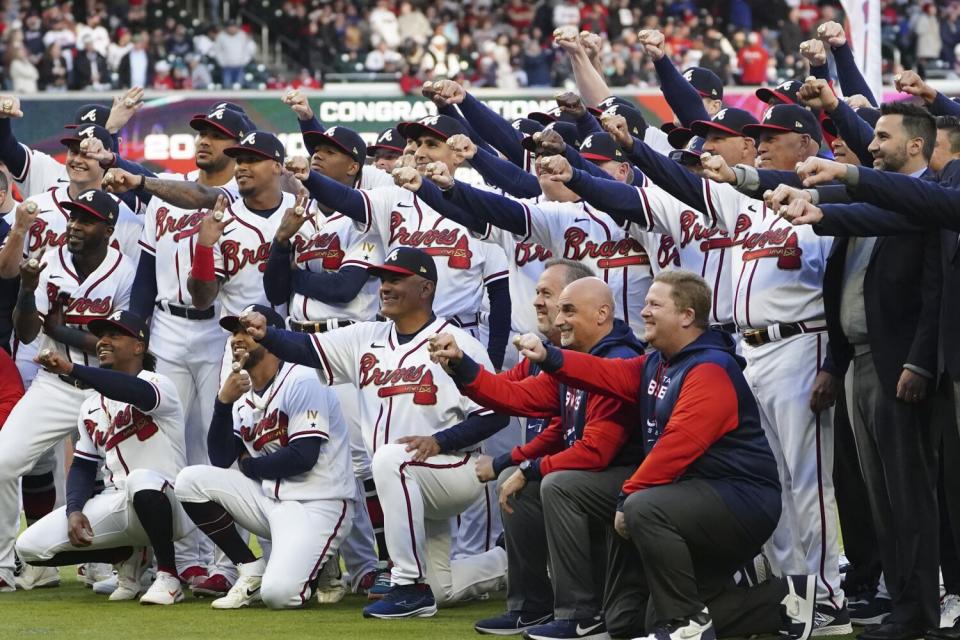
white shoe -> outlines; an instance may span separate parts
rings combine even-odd
[[[341,601],[346,594],[346,587],[343,579],[340,574],[339,559],[339,555],[334,553],[326,562],[318,577],[317,584],[317,599],[319,604],[333,604]]]
[[[142,548],[135,548],[129,559],[117,564],[116,588],[110,595],[109,601],[126,601],[135,599],[146,590],[141,580],[144,573],[150,562],[150,552]],[[100,593],[98,586],[94,584],[94,591]],[[105,583],[104,588],[108,587]]]
[[[60,583],[60,575],[57,567],[48,567],[36,566],[24,563],[20,575],[15,578],[17,588],[28,590],[39,588],[58,587]]]
[[[147,605],[151,604],[156,605],[171,605],[183,600],[184,596],[179,577],[164,571],[158,571],[156,579],[148,590],[140,599],[140,603]]]
[[[95,594],[104,595],[111,595],[117,588],[118,584],[118,580],[116,572],[106,578],[98,581],[92,585],[92,589]]]
[[[91,587],[102,580],[113,577],[113,566],[102,562],[85,562],[77,565],[77,581]]]
[[[960,596],[953,594],[947,594],[941,599],[940,610],[940,628],[946,628],[953,627],[960,614]]]
[[[217,609],[238,609],[257,602],[261,601],[260,592],[262,577],[266,567],[266,563],[262,557],[254,562],[238,565],[238,578],[226,596],[212,601],[211,607]]]

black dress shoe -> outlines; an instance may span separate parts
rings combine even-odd
[[[929,640],[960,640],[960,622],[956,622],[952,627],[948,627],[931,630],[927,632],[925,637]]]
[[[859,640],[919,640],[925,637],[924,631],[917,628],[899,623],[892,622],[879,625],[861,633],[858,637]]]

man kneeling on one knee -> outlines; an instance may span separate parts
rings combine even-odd
[[[521,337],[522,353],[559,382],[627,402],[638,403],[646,437],[646,456],[636,472],[624,483],[614,525],[618,533],[636,544],[648,593],[645,638],[683,637],[692,640],[779,632],[805,640],[812,630],[816,576],[786,576],[752,587],[736,587],[731,577],[738,568],[751,560],[776,527],[782,506],[775,460],[760,424],[757,404],[742,374],[743,361],[736,355],[729,335],[708,329],[712,291],[703,279],[687,271],[660,272],[649,290],[643,312],[646,340],[656,351],[630,360],[607,359],[543,345],[534,335]]]

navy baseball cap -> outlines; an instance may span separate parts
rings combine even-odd
[[[227,147],[223,153],[230,157],[235,157],[250,153],[261,156],[265,159],[275,161],[283,164],[285,157],[284,146],[275,135],[262,131],[253,131],[244,136],[237,145]]]
[[[683,149],[695,135],[689,128],[683,127],[675,127],[668,133],[667,138],[670,145],[676,150]]]
[[[791,132],[808,135],[818,143],[822,143],[822,133],[816,116],[810,111],[798,105],[788,104],[778,104],[768,108],[764,115],[761,123],[748,125],[743,128],[743,133],[751,137],[758,138],[762,133],[767,132],[776,134]]]
[[[627,99],[616,96],[609,96],[598,103],[597,107],[590,107],[589,110],[596,115],[599,115],[608,109],[614,106],[624,106],[636,109],[636,104]]]
[[[258,304],[246,306],[241,312],[241,316],[253,312],[257,312],[265,316],[267,325],[274,328],[282,330],[286,328],[283,317],[271,307]],[[223,316],[219,321],[220,326],[227,331],[232,334],[242,330],[242,326],[238,316]]]
[[[108,131],[99,125],[88,125],[81,127],[67,127],[68,135],[60,139],[60,143],[65,146],[81,142],[86,139],[95,138],[99,139],[103,145],[104,149],[109,150],[113,148],[113,141],[112,137]]]
[[[744,132],[745,127],[759,124],[756,118],[750,113],[741,109],[728,107],[720,110],[710,121],[694,121],[690,128],[694,135],[705,138],[711,133],[720,133],[729,136],[740,136],[749,135]]]
[[[544,125],[537,121],[527,118],[518,118],[511,121],[511,126],[525,137],[531,136],[535,133],[544,130]]]
[[[405,139],[397,128],[389,128],[379,134],[374,145],[367,146],[367,156],[374,156],[378,150],[382,150],[402,153],[405,145]]]
[[[579,147],[582,141],[578,128],[572,123],[560,121],[556,121],[548,124],[547,126],[543,127],[543,131],[555,131],[561,136],[566,144],[575,148]],[[524,138],[521,142],[521,146],[526,150],[532,153],[536,153],[537,149],[537,145],[532,135]]]
[[[773,100],[775,104],[799,104],[797,94],[804,83],[798,80],[789,80],[781,83],[775,87],[771,88],[763,87],[756,90],[755,94],[758,99],[765,103],[769,103]]]
[[[372,275],[379,276],[387,274],[398,274],[406,276],[417,275],[436,283],[438,278],[435,262],[432,257],[422,250],[410,247],[398,247],[389,254],[382,265],[367,267],[368,272]]]
[[[89,189],[79,194],[75,199],[62,203],[61,207],[69,213],[81,213],[88,214],[104,222],[109,226],[114,226],[119,216],[119,209],[116,199],[106,192],[94,189]]]
[[[692,67],[685,70],[682,75],[698,92],[703,97],[722,100],[723,96],[723,82],[716,74],[708,69],[700,67]]]
[[[149,343],[149,328],[147,322],[137,314],[126,310],[119,310],[107,318],[99,318],[91,320],[87,326],[89,331],[98,338],[110,330],[116,330],[145,343]]]
[[[621,116],[626,120],[628,129],[632,136],[642,137],[646,131],[647,125],[646,121],[641,112],[631,105],[618,103],[610,106],[601,112],[601,116],[610,115],[616,115]]]
[[[693,136],[684,147],[685,148],[672,150],[669,155],[670,159],[684,165],[694,165],[699,164],[704,142],[704,138],[697,136]]]
[[[245,110],[240,106],[235,103],[224,101],[226,102],[220,102],[210,107],[209,111],[213,111],[223,109],[233,112],[241,114],[246,115]]]
[[[680,125],[673,121],[669,121],[661,124],[659,128],[663,133],[668,134],[680,126]]]
[[[85,104],[78,108],[74,116],[72,124],[68,124],[65,128],[71,129],[80,127],[90,124],[95,124],[104,128],[109,117],[111,109],[107,106],[96,104]]]
[[[877,122],[881,116],[880,110],[872,107],[859,107],[854,110],[858,117],[859,117],[870,125],[870,127],[875,129]],[[835,122],[830,118],[826,118],[820,122],[823,130],[830,135],[836,137],[839,135]]]
[[[610,161],[625,162],[626,158],[621,148],[611,134],[604,132],[591,134],[587,137],[580,146],[580,153],[582,157],[588,160],[599,161]]]
[[[303,137],[308,146],[315,147],[323,144],[333,146],[350,157],[356,162],[363,165],[367,154],[367,147],[361,136],[356,132],[346,127],[338,126],[332,126],[322,132],[318,131],[308,131],[303,133]]]
[[[562,121],[564,122],[575,123],[576,119],[570,114],[557,107],[544,112],[532,112],[528,114],[527,118],[540,123],[545,126],[553,122]]]
[[[446,115],[428,116],[416,122],[402,122],[397,125],[397,129],[404,138],[415,140],[426,134],[435,136],[445,141],[454,135],[461,134],[466,135],[466,132],[458,120]]]
[[[216,108],[205,114],[196,114],[190,119],[189,126],[193,129],[199,131],[206,128],[211,128],[237,140],[244,137],[245,133],[252,130],[249,126],[249,121],[242,113],[225,108]]]

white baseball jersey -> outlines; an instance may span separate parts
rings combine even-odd
[[[291,241],[292,249],[292,264],[294,268],[314,272],[335,272],[344,267],[352,266],[363,268],[382,264],[385,257],[379,236],[373,232],[361,232],[351,219],[335,212],[328,216],[312,206],[312,213]],[[333,318],[357,321],[368,321],[374,319],[379,308],[379,285],[376,278],[368,278],[367,282],[353,300],[345,304],[330,304],[293,292],[289,307],[289,317],[295,321],[321,320]]]
[[[590,267],[596,275],[610,286],[614,296],[617,316],[629,324],[637,335],[643,335],[644,325],[641,314],[652,278],[649,258],[644,248],[607,214],[594,209],[584,202],[553,202],[539,199],[518,200],[526,211],[525,232],[517,238],[522,241],[534,242],[550,249],[555,256],[574,260]]]
[[[80,436],[75,448],[75,456],[104,465],[109,473],[109,480],[122,490],[127,477],[134,469],[148,469],[159,473],[172,484],[180,470],[186,465],[183,412],[176,388],[170,378],[144,369],[136,376],[151,384],[156,393],[156,404],[150,411],[143,411],[131,404],[108,398],[99,393],[93,394],[82,404],[78,420]]]
[[[72,255],[64,245],[45,253],[41,261],[47,265],[40,274],[39,283],[35,293],[36,308],[42,316],[48,313],[53,303],[62,304],[65,325],[71,328],[86,331],[86,326],[92,319],[109,317],[117,311],[127,309],[135,274],[135,267],[123,254],[110,246],[102,263],[81,281],[74,270]],[[97,358],[70,346],[57,342],[42,331],[39,335],[39,349],[53,349],[65,354],[73,363],[98,366]]]
[[[263,457],[278,451],[300,438],[319,438],[323,440],[318,461],[310,471],[299,475],[277,480],[262,480],[262,488],[267,495],[279,500],[327,500],[332,499],[353,500],[356,490],[349,454],[349,441],[345,423],[336,397],[331,390],[322,386],[314,371],[306,367],[282,362],[273,383],[260,395],[252,390],[235,402],[233,409],[234,435],[241,439],[251,457]]]
[[[322,365],[320,370],[328,385],[351,383],[359,387],[361,399],[360,415],[364,442],[371,456],[379,447],[404,436],[430,435],[460,422],[471,415],[492,413],[462,395],[450,378],[439,365],[431,362],[428,351],[429,335],[449,332],[465,353],[489,370],[493,369],[486,351],[477,340],[445,319],[437,318],[404,345],[399,343],[394,322],[367,322],[310,336]]]
[[[486,232],[478,238],[500,247],[507,257],[509,280],[509,290],[512,303],[511,330],[516,333],[523,334],[537,331],[536,313],[533,305],[538,280],[545,268],[547,261],[554,256],[550,250],[536,243],[518,240],[513,234],[488,224]]]
[[[713,296],[710,317],[711,324],[727,324],[733,322],[731,268],[732,242],[726,230],[708,221],[703,213],[695,210],[657,186],[645,181],[644,187],[637,187],[641,199],[644,224],[632,223],[629,228],[630,234],[648,247],[652,265],[656,271],[677,267],[698,273],[711,285]]]
[[[359,188],[364,189],[372,189],[382,187],[395,187],[395,182],[390,174],[372,165],[366,165],[362,168]]]
[[[238,315],[246,307],[253,304],[272,306],[266,297],[263,284],[263,276],[274,236],[286,209],[293,207],[296,199],[293,194],[283,193],[281,202],[275,212],[265,218],[250,211],[242,199],[238,198],[229,205],[225,215],[230,219],[221,237],[214,247],[214,269],[221,282],[218,297],[221,304],[221,316]]]
[[[176,207],[155,196],[148,203],[143,219],[143,231],[139,242],[142,249],[156,258],[157,300],[187,307],[192,306],[192,299],[187,287],[187,280],[190,274],[200,223],[208,210],[187,209]],[[221,190],[231,204],[236,199],[235,180],[231,179]],[[157,177],[164,179],[183,179],[194,182],[199,172],[195,171],[185,176],[181,174],[163,174]]]
[[[70,213],[62,207],[63,203],[71,201],[66,184],[39,193],[27,199],[38,206],[37,217],[25,236],[23,252],[23,258],[36,254],[40,249],[53,249],[67,245],[67,225]],[[119,212],[113,235],[113,245],[126,255],[134,265],[138,262],[140,251],[139,239],[143,228],[143,219],[135,214],[121,201],[115,198],[118,204]],[[15,212],[11,212],[7,218],[12,226],[15,219]]]
[[[65,165],[46,153],[32,149],[26,145],[20,144],[26,153],[26,160],[20,174],[13,176],[24,198],[29,198],[39,194],[54,186],[65,186],[70,182]]]
[[[809,225],[794,226],[769,210],[763,202],[742,194],[729,185],[703,180],[704,195],[707,206],[706,214],[712,225],[732,233],[733,256],[731,273],[734,296],[733,318],[739,329],[762,328],[779,322],[804,322],[815,326],[825,324],[822,291],[824,269],[834,238],[817,236]]]
[[[366,222],[360,226],[363,231],[375,230],[380,236],[386,253],[402,246],[419,248],[433,257],[437,267],[438,279],[434,312],[441,316],[457,318],[464,323],[474,322],[480,309],[485,286],[494,281],[508,277],[508,268],[502,251],[494,251],[476,238],[464,227],[443,217],[411,192],[398,187],[361,190],[366,204]]]

